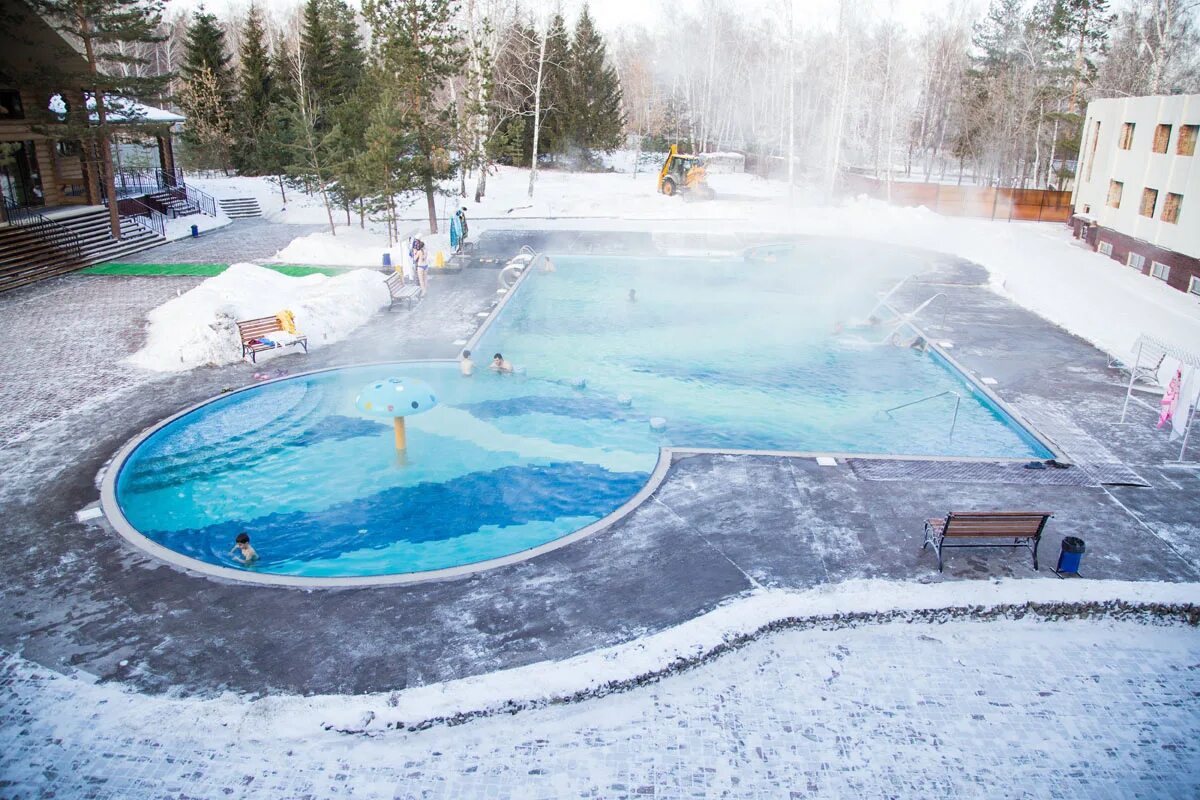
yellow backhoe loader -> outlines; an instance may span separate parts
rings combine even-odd
[[[716,194],[707,183],[706,170],[701,158],[695,155],[679,154],[676,145],[672,145],[658,178],[658,191],[668,196],[681,195],[687,200],[712,200]]]

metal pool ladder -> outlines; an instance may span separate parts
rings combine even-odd
[[[956,399],[949,436],[952,438],[955,429],[962,397],[959,393],[953,390],[947,390],[942,392],[924,397],[917,400],[902,404],[885,410],[884,413],[891,417],[891,412],[912,406],[947,395],[953,395]]]

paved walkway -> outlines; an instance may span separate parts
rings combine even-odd
[[[229,699],[203,702],[123,695],[116,687],[88,684],[9,658],[0,665],[0,791],[5,798],[239,798],[246,800],[325,798],[848,798],[1186,798],[1200,794],[1199,630],[1079,620],[1071,622],[955,622],[944,624],[895,624],[829,631],[791,631],[771,636],[690,672],[621,695],[409,734],[388,731],[371,740],[328,732],[302,701]]]
[[[319,231],[328,230],[327,226],[307,224],[279,224],[256,218],[235,219],[227,226],[202,233],[199,237],[182,239],[129,256],[122,257],[117,261],[124,263],[174,264],[179,263],[224,264],[247,261],[254,262],[271,259],[295,238]]]
[[[73,512],[96,500],[95,476],[113,452],[139,430],[186,405],[250,381],[254,367],[240,365],[164,377],[132,373],[118,362],[140,344],[136,335],[145,311],[189,282],[75,276],[0,295],[8,346],[0,352],[0,379],[15,402],[7,441],[0,445],[0,536],[0,646],[56,668],[72,667],[148,690],[332,693],[389,690],[567,656],[678,624],[757,584],[801,588],[863,576],[929,581],[1009,576],[1047,580],[1062,536],[1078,535],[1087,540],[1086,575],[1141,580],[1198,580],[1200,475],[1162,465],[1174,453],[1141,412],[1138,426],[1113,426],[1123,389],[1094,348],[987,291],[980,268],[926,253],[932,271],[895,299],[905,309],[938,290],[949,297],[925,322],[969,368],[996,379],[1000,395],[1022,407],[1049,409],[1098,441],[1152,484],[1150,488],[1105,487],[1093,480],[1070,485],[993,477],[936,480],[916,475],[880,480],[849,465],[822,469],[809,459],[699,456],[678,461],[654,498],[611,529],[528,562],[448,583],[310,593],[230,584],[178,571],[136,550],[102,526],[78,524]],[[277,359],[274,365],[296,371],[381,358],[451,357],[496,297],[494,271],[473,269],[436,278],[431,296],[414,311],[383,315],[353,341]],[[1033,502],[1059,512],[1043,546],[1043,569],[1035,574],[1024,554],[1001,551],[956,551],[939,577],[931,553],[920,550],[922,518],[965,506],[1026,507]],[[561,242],[627,249],[646,240],[567,234]],[[876,245],[841,243],[852,257],[879,258]],[[247,609],[266,624],[245,625]],[[521,236],[504,237],[514,250]]]

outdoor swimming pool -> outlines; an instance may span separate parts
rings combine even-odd
[[[629,500],[646,482],[663,447],[1045,458],[1052,454],[938,355],[880,343],[888,332],[861,322],[875,302],[874,291],[919,268],[917,260],[897,257],[887,270],[840,261],[836,249],[815,248],[795,262],[751,265],[731,259],[552,257],[557,271],[529,274],[474,349],[482,369],[468,379],[449,361],[351,367],[288,378],[218,398],[160,427],[137,445],[117,470],[115,499],[128,524],[153,542],[204,564],[242,569],[229,554],[236,533],[247,530],[262,560],[247,572],[314,578],[379,576],[429,572],[476,564],[553,542],[604,517]],[[438,407],[407,419],[407,463],[397,460],[391,423],[357,412],[354,399],[366,384],[393,376],[420,378],[436,390]],[[486,370],[487,357],[500,350],[523,374],[501,376]],[[666,419],[664,430],[650,428],[654,416]]]

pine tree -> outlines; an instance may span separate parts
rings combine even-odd
[[[195,13],[186,33],[185,58],[181,70],[183,81],[179,99],[187,118],[184,131],[184,140],[191,148],[199,163],[206,168],[228,168],[234,116],[233,101],[234,82],[224,32],[214,15],[205,11],[202,4]]]
[[[363,11],[372,31],[377,67],[394,89],[393,102],[405,121],[405,128],[412,134],[414,145],[409,152],[401,154],[403,168],[426,195],[431,234],[438,232],[435,199],[438,181],[452,177],[456,167],[450,155],[453,131],[448,107],[441,99],[441,92],[447,80],[454,75],[463,60],[458,33],[451,24],[455,6],[448,0],[364,0]]]
[[[597,150],[610,152],[621,144],[624,123],[620,82],[614,69],[608,62],[605,43],[595,27],[585,2],[577,23],[568,61],[568,83],[569,101],[566,109],[569,131],[574,143],[586,151]]]
[[[83,47],[83,67],[76,72],[69,64],[60,64],[55,74],[38,76],[46,82],[66,87],[80,87],[91,93],[96,119],[92,123],[83,97],[64,97],[68,110],[65,120],[47,131],[56,138],[82,141],[88,157],[92,179],[99,178],[109,202],[110,227],[113,238],[121,238],[120,218],[117,203],[111,143],[114,130],[109,117],[114,103],[122,104],[121,98],[152,97],[162,90],[170,75],[148,75],[146,60],[133,45],[141,43],[153,44],[162,40],[158,33],[162,10],[162,0],[90,0],[84,3],[73,0],[31,0],[31,4],[53,29]],[[127,106],[121,109],[124,119],[135,117],[136,111]]]
[[[234,165],[240,172],[248,174],[262,174],[262,165],[259,150],[260,144],[265,141],[264,133],[270,122],[277,101],[275,79],[267,46],[261,13],[256,5],[251,5],[241,32],[239,83],[235,134]]]

